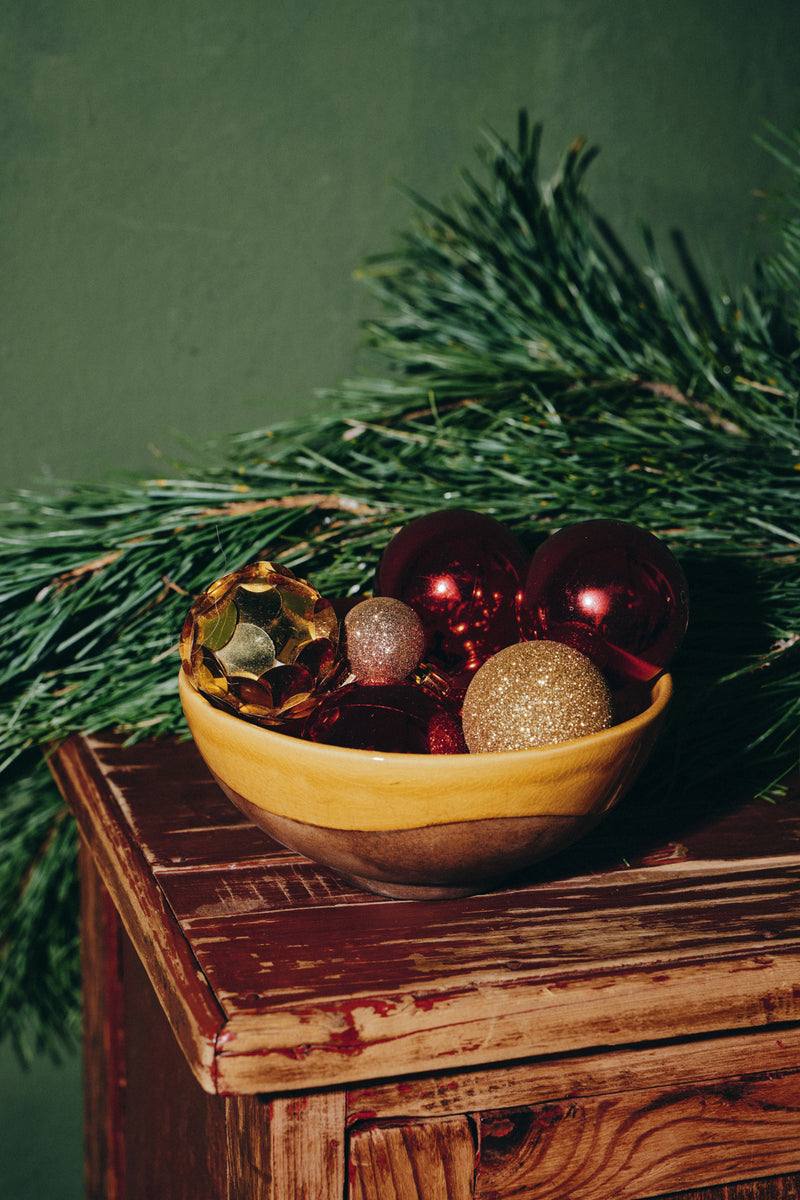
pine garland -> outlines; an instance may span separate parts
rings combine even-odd
[[[381,304],[381,316],[366,326],[368,344],[386,364],[385,374],[355,378],[323,394],[317,415],[188,449],[189,463],[172,463],[170,479],[125,478],[12,493],[4,502],[5,529],[0,540],[0,601],[4,610],[0,700],[0,1003],[4,1031],[23,1056],[68,1045],[77,1032],[78,990],[74,829],[42,763],[43,748],[75,731],[122,730],[132,739],[185,733],[176,691],[178,633],[192,598],[222,574],[263,554],[286,563],[330,596],[368,590],[378,554],[397,526],[426,511],[452,504],[491,513],[512,527],[530,548],[559,525],[599,515],[635,521],[665,538],[683,563],[692,593],[692,627],[675,666],[677,697],[671,729],[637,793],[638,805],[704,804],[736,785],[779,796],[779,780],[797,763],[800,738],[800,430],[797,405],[800,388],[800,136],[770,131],[771,147],[788,172],[774,253],[753,263],[752,280],[732,292],[706,285],[681,239],[675,243],[687,282],[682,288],[668,277],[648,229],[642,228],[643,267],[636,263],[586,197],[585,177],[595,152],[575,142],[552,180],[539,180],[540,130],[522,113],[515,147],[488,131],[481,154],[483,177],[464,172],[459,195],[439,207],[410,192],[413,221],[392,252],[369,259],[360,275]]]

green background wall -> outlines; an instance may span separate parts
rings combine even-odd
[[[636,217],[644,217],[662,237],[675,225],[731,277],[759,209],[750,192],[777,180],[776,166],[752,140],[766,118],[786,128],[800,115],[800,2],[796,0],[394,0],[105,0],[0,0],[0,385],[4,417],[0,442],[0,481],[16,488],[42,477],[86,478],[113,467],[163,473],[147,445],[172,451],[171,427],[199,435],[253,427],[311,408],[315,391],[357,368],[358,322],[369,313],[369,298],[350,276],[364,254],[387,248],[409,209],[390,181],[397,178],[436,200],[455,189],[458,168],[472,163],[482,121],[511,137],[519,105],[545,122],[548,167],[575,135],[584,134],[603,149],[591,177],[593,199],[632,243]],[[23,1078],[6,1053],[0,1056],[0,1178],[9,1200],[35,1195],[54,1200],[80,1196],[79,1072],[74,1061],[55,1071],[43,1063]]]
[[[200,435],[253,427],[311,406],[314,390],[355,369],[359,321],[369,310],[368,296],[350,277],[364,254],[386,248],[409,208],[390,181],[397,178],[437,200],[455,188],[457,169],[472,163],[482,121],[511,136],[520,104],[545,122],[547,166],[578,133],[603,148],[592,175],[593,197],[627,235],[640,215],[662,232],[677,224],[730,275],[754,210],[750,190],[774,179],[776,168],[752,140],[765,117],[785,126],[797,115],[800,7],[794,0],[479,0],[166,0],[0,0],[0,384],[7,419],[0,445],[2,481],[17,487],[37,476],[88,477],[111,466],[158,472],[147,445],[171,449],[170,426]]]

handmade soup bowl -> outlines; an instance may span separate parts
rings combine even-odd
[[[211,705],[182,670],[178,687],[187,723],[199,751],[224,793],[252,822],[282,844],[334,870],[360,887],[382,895],[414,899],[464,896],[496,887],[512,874],[562,850],[588,832],[631,787],[655,745],[672,693],[671,676],[663,674],[642,697],[630,716],[605,731],[548,747],[499,753],[448,755],[383,753],[317,744],[262,727]]]

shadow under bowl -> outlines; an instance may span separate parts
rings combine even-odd
[[[514,873],[559,852],[586,834],[629,790],[653,750],[672,695],[672,677],[663,674],[645,694],[631,716],[606,731],[552,746],[502,753],[450,755],[400,754],[348,749],[305,741],[251,723],[211,705],[181,670],[178,688],[185,715],[197,748],[225,795],[256,825],[280,843],[336,871],[363,889],[395,898],[434,899],[463,896],[492,889]]]

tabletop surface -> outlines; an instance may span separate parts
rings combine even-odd
[[[800,1020],[800,790],[777,802],[719,803],[712,815],[656,823],[651,834],[625,845],[625,820],[611,818],[577,847],[491,893],[456,900],[397,901],[356,890],[338,876],[270,840],[235,809],[213,781],[191,742],[149,741],[125,748],[119,738],[72,738],[55,753],[50,763],[191,1066],[207,1091],[248,1093],[322,1087],[503,1062],[606,1046],[635,1045],[714,1032],[754,1029]]]

